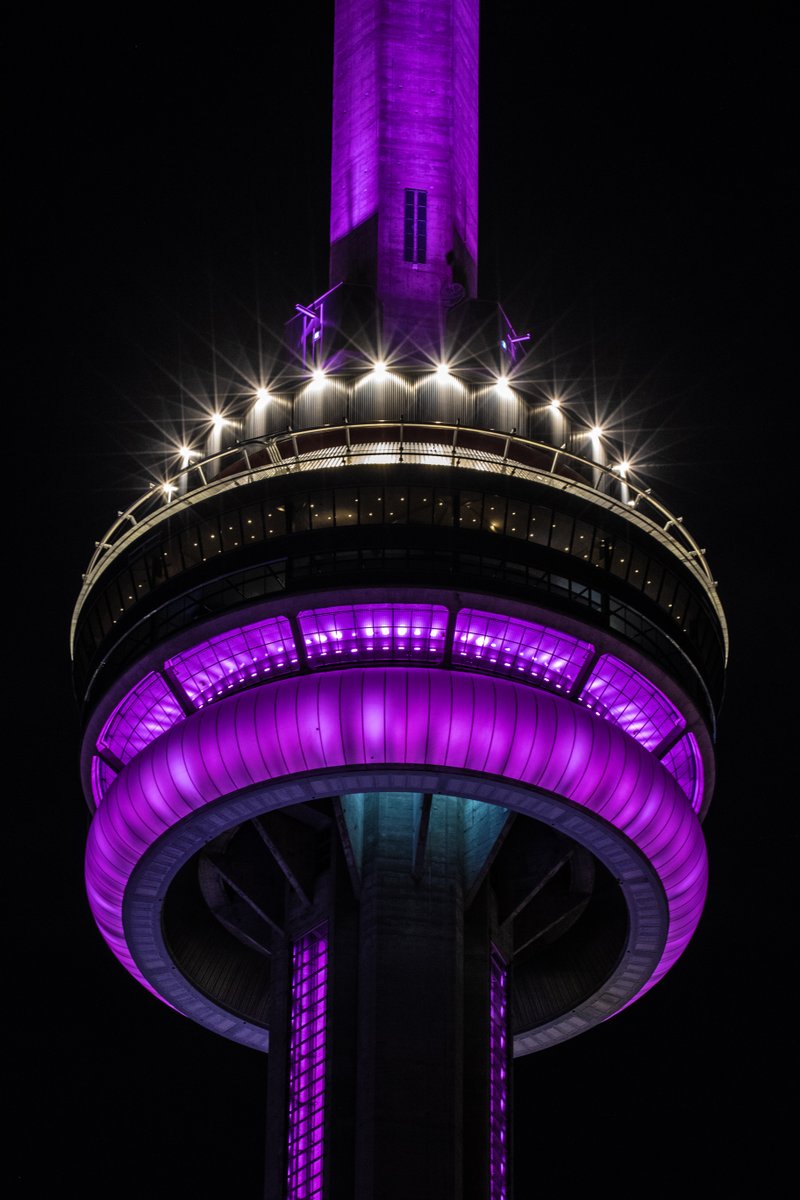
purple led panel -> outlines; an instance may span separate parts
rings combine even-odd
[[[611,655],[604,655],[598,661],[578,698],[597,715],[622,728],[648,750],[655,750],[665,738],[685,726],[685,720],[667,697],[651,682],[633,668]]]
[[[661,961],[639,995],[657,982],[677,959],[692,936],[703,907],[707,878],[706,854],[700,824],[681,788],[659,761],[617,727],[557,694],[488,675],[411,665],[362,667],[353,664],[350,669],[288,676],[229,696],[184,720],[148,746],[116,778],[95,815],[87,843],[87,889],[94,916],[108,944],[131,973],[145,982],[127,944],[122,905],[129,878],[147,851],[192,813],[252,786],[302,774],[389,763],[493,776],[562,798],[609,823],[642,851],[665,890],[670,922]]]
[[[102,801],[108,788],[118,774],[98,756],[94,756],[91,765],[91,785],[95,804],[99,805]]]
[[[97,741],[97,748],[110,750],[124,765],[135,757],[144,747],[184,718],[184,714],[164,679],[155,672],[151,672],[126,694],[108,718]]]
[[[322,926],[292,944],[291,1014],[290,1019],[287,1200],[321,1200],[323,1183],[324,1108],[327,980],[327,926]]]
[[[199,644],[167,661],[165,667],[181,685],[191,701],[199,708],[227,693],[260,680],[297,669],[297,653],[288,618],[276,616],[236,629]]]
[[[696,738],[692,733],[687,733],[661,760],[662,764],[671,774],[687,796],[694,811],[699,813],[702,805],[704,786],[704,776],[701,758]]]
[[[508,1200],[508,1017],[507,1013],[508,993],[508,973],[505,963],[497,951],[493,949],[490,966],[489,1074],[490,1094],[489,1148],[490,1200]]]
[[[426,604],[362,604],[310,610],[299,613],[298,619],[310,666],[317,666],[365,659],[433,663],[443,661],[448,614],[446,607]]]
[[[454,665],[472,665],[497,673],[507,673],[567,692],[592,653],[594,648],[588,643],[539,624],[472,609],[466,608],[459,611],[456,618],[452,657]]]

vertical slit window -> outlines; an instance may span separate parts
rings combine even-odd
[[[508,973],[506,965],[497,951],[493,949],[490,966],[490,1034],[489,1039],[490,1111],[489,1134],[490,1200],[507,1200],[508,1191]]]
[[[295,942],[292,948],[291,1014],[290,1022],[287,1200],[322,1200],[323,1190],[324,1103],[326,1035],[327,964],[328,949],[327,926],[322,926]]]
[[[404,212],[404,260],[413,263],[425,263],[427,250],[427,192],[414,189],[405,189]]]

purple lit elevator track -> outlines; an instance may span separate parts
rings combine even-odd
[[[490,965],[490,1161],[490,1200],[508,1200],[508,1116],[509,1112],[508,1073],[509,1068],[508,1027],[508,968],[497,951],[493,949]]]
[[[291,1020],[289,1055],[289,1080],[287,1200],[320,1200],[323,1194],[323,1166],[328,943],[326,927],[321,927],[300,938],[292,947]]]

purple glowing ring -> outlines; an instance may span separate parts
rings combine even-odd
[[[188,717],[142,750],[116,778],[94,818],[87,844],[87,890],[95,919],[110,947],[129,971],[162,999],[234,1039],[265,1048],[266,1032],[217,1009],[211,1020],[208,1001],[195,992],[172,964],[161,933],[161,908],[171,879],[185,862],[215,835],[261,812],[340,791],[385,787],[438,791],[498,803],[544,821],[590,848],[614,872],[629,906],[629,940],[619,969],[589,1004],[516,1039],[515,1051],[522,1054],[572,1035],[618,1011],[658,981],[681,954],[696,928],[706,895],[707,863],[701,828],[683,791],[661,764],[621,730],[562,697],[499,678],[435,668],[370,666],[279,679],[231,696]]]

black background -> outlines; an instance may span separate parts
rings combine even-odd
[[[793,690],[795,404],[792,240],[795,196],[788,5],[719,10],[656,5],[547,11],[485,0],[482,14],[480,293],[500,298],[515,325],[534,334],[531,370],[603,417],[623,439],[642,474],[707,548],[731,625],[731,667],[720,727],[718,793],[706,825],[711,861],[711,895],[698,934],[666,980],[633,1008],[580,1038],[516,1064],[516,1197],[581,1194],[596,1184],[638,1191],[734,1187],[749,1195],[753,1176],[768,1195],[787,1151],[781,1088],[788,1078],[796,990],[791,980],[797,789],[790,763]],[[11,35],[6,68],[11,137],[6,150],[11,312],[5,449],[6,757],[8,963],[10,1100],[18,1122],[5,1160],[13,1195],[55,1195],[70,1183],[89,1196],[260,1194],[266,1060],[199,1029],[147,995],[114,961],[91,923],[81,884],[86,818],[77,774],[78,722],[70,691],[66,633],[82,570],[107,525],[164,466],[168,447],[194,428],[204,402],[244,395],[259,378],[259,354],[299,300],[310,300],[327,286],[332,4],[265,9],[254,25],[232,13],[205,25],[115,14],[113,20],[19,28]]]

